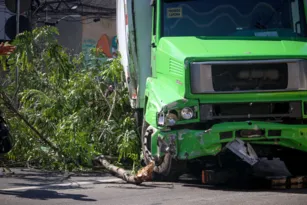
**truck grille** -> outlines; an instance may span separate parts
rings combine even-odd
[[[221,64],[211,65],[212,80],[213,86],[214,91],[239,91],[262,90],[275,90],[286,89],[288,85],[288,67],[287,63],[265,63],[261,64]]]
[[[247,92],[264,92],[275,91],[298,90],[307,90],[307,61],[293,59],[295,60],[279,60],[245,61],[230,61],[208,62],[203,62],[192,63],[190,67],[191,77],[191,89],[192,93],[224,93]]]

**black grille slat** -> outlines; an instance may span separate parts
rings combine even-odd
[[[233,136],[233,132],[231,131],[227,131],[229,132],[220,132],[220,138],[221,140],[228,139],[232,138]]]
[[[281,130],[268,130],[268,136],[271,137],[277,136],[280,137],[281,135]]]
[[[256,118],[254,119],[261,118],[289,118],[302,119],[302,102],[256,102],[254,103],[228,103],[206,104],[200,104],[200,117],[201,121],[215,120],[220,119],[251,119]]]

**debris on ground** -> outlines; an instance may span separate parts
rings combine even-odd
[[[172,157],[171,158],[171,153],[166,153],[163,162],[157,166],[154,161],[149,162],[148,165],[139,170],[135,175],[124,169],[119,167],[112,164],[103,156],[98,157],[95,161],[97,162],[109,171],[114,174],[126,181],[126,182],[139,185],[143,182],[148,181],[152,181],[153,177],[153,173],[161,174],[166,175],[169,173],[171,165],[171,161]]]
[[[106,159],[105,160],[104,156],[101,156],[96,159],[103,167],[104,167],[109,171],[117,175],[124,180],[129,183],[136,184],[138,185],[145,181],[151,181],[152,179],[152,173],[154,169],[155,164],[154,162],[150,162],[147,166],[139,170],[136,175],[131,174],[130,172],[124,169],[119,167],[112,164]]]

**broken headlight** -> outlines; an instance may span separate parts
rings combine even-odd
[[[189,120],[196,119],[197,117],[196,111],[196,107],[186,107],[184,108],[180,108],[174,109],[167,111],[162,111],[157,115],[158,123],[159,126],[175,126],[173,125],[184,123],[185,120]]]
[[[166,125],[167,126],[174,126],[178,120],[178,115],[176,111],[174,110],[172,110],[167,113],[168,114],[160,113],[158,115],[158,125],[162,126]]]

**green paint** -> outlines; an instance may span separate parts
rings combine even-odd
[[[178,131],[166,132],[160,131],[156,132],[152,138],[152,155],[163,155],[163,153],[159,153],[156,147],[158,135],[159,136],[169,142],[169,136],[176,136],[176,141],[177,155],[178,159],[192,159],[203,156],[211,155],[213,156],[217,154],[221,151],[221,144],[235,140],[235,136],[234,131],[242,129],[251,129],[256,127],[260,129],[264,129],[266,134],[262,137],[250,138],[239,138],[252,144],[261,144],[278,145],[296,149],[306,151],[307,147],[307,129],[306,125],[284,125],[277,123],[273,123],[250,121],[251,125],[246,122],[222,123],[214,125],[210,130],[191,130],[183,129]],[[220,132],[233,132],[232,138],[222,139],[220,137]],[[281,130],[281,136],[268,136],[268,130]]]
[[[270,38],[248,37],[201,37],[193,36],[163,37],[161,31],[162,23],[162,0],[157,0],[156,30],[153,29],[152,43],[156,46],[151,49],[151,61],[152,77],[147,79],[145,93],[147,100],[145,116],[146,121],[152,126],[159,130],[152,137],[152,142],[151,147],[153,155],[163,155],[163,153],[159,153],[157,146],[157,139],[160,137],[168,141],[171,136],[176,136],[176,156],[180,159],[192,159],[203,156],[216,155],[221,151],[222,143],[226,143],[234,140],[234,135],[235,130],[248,129],[256,125],[260,128],[266,130],[265,137],[243,139],[255,144],[267,144],[284,146],[304,151],[307,151],[307,125],[291,125],[275,123],[261,122],[262,121],[254,122],[250,125],[246,122],[226,122],[213,125],[210,130],[188,130],[185,125],[187,124],[200,122],[198,109],[200,103],[219,103],[250,102],[293,101],[307,101],[307,91],[267,92],[247,93],[209,94],[194,94],[191,92],[190,71],[190,62],[215,61],[252,60],[287,59],[307,59],[307,39],[295,37]],[[177,121],[176,125],[181,125],[181,129],[174,131],[168,131],[163,127],[158,127],[157,120],[158,113],[162,112],[166,113],[170,110],[180,110],[185,107],[195,107],[197,115],[193,120],[183,120]],[[220,140],[220,132],[233,131],[233,138]],[[281,136],[268,136],[268,130],[275,130],[281,130]],[[307,118],[306,114],[302,113],[303,118]]]

